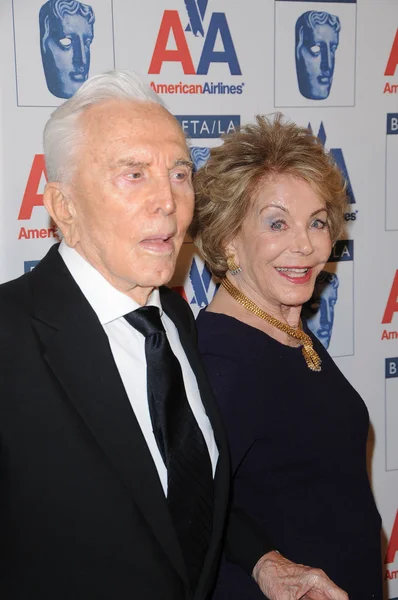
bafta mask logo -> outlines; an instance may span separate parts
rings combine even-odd
[[[341,27],[340,18],[327,12],[309,11],[301,15],[297,20],[295,29],[296,35],[295,47],[296,69],[299,89],[304,98],[315,100],[323,100],[329,97],[333,79],[335,64],[335,56],[339,43],[339,35]]]
[[[94,37],[94,26],[95,16],[92,7],[75,0],[49,0],[41,7],[39,15],[41,53],[44,72],[48,89],[56,97],[66,99],[72,97],[77,90],[88,78],[90,65],[90,47]]]
[[[201,167],[205,165],[205,164],[209,158],[210,154],[210,149],[205,147],[199,147],[195,146],[190,148],[190,152],[191,158],[194,164],[194,172],[198,171]]]
[[[338,291],[339,281],[337,275],[324,271],[322,271],[317,278],[313,294],[310,300],[303,306],[303,314],[309,328],[327,350],[330,344],[334,320],[334,311],[338,296]]]

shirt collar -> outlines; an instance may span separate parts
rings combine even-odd
[[[140,308],[140,305],[128,296],[115,288],[102,276],[100,272],[84,259],[75,249],[70,247],[63,240],[59,248],[59,252],[72,276],[87,300],[95,312],[101,324],[104,325],[121,317],[130,312]],[[150,305],[158,307],[162,316],[162,310],[159,291],[156,287],[149,297],[146,305]]]

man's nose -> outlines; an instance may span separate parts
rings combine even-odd
[[[152,205],[155,211],[159,211],[166,215],[172,214],[176,209],[176,203],[171,183],[168,177],[162,177],[157,179],[154,185],[153,193],[152,198]]]

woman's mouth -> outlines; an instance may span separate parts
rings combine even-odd
[[[276,267],[276,271],[283,277],[294,283],[299,284],[306,283],[311,280],[312,271],[312,267]]]

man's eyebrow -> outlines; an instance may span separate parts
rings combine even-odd
[[[141,161],[131,158],[123,158],[116,161],[116,162],[112,164],[112,168],[127,167],[146,167],[150,166],[150,163],[146,161]]]
[[[194,164],[191,160],[185,159],[176,159],[178,160],[174,161],[172,168],[174,168],[178,166],[186,166],[192,170],[193,170],[194,166]]]
[[[145,167],[149,167],[152,163],[145,161],[141,161],[131,158],[122,158],[112,164],[112,168],[129,167],[139,168]],[[171,168],[172,169],[178,166],[186,166],[192,170],[195,164],[190,160],[181,158],[174,161]]]

